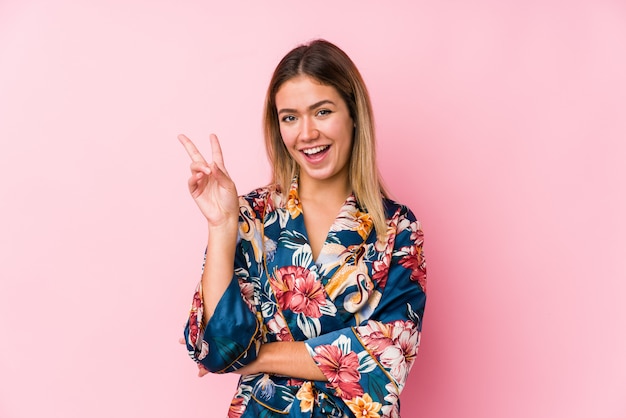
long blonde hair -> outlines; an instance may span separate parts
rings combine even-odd
[[[371,103],[367,89],[358,69],[346,53],[330,42],[319,39],[295,48],[285,55],[276,68],[271,79],[266,96],[264,114],[264,130],[267,154],[272,168],[272,182],[280,186],[283,191],[288,190],[291,182],[298,171],[298,167],[286,148],[281,137],[275,99],[277,92],[285,82],[297,76],[306,75],[325,85],[334,87],[346,103],[351,117],[355,124],[354,137],[350,159],[349,180],[357,201],[370,214],[378,239],[386,237],[387,229],[382,197],[389,197],[377,167],[374,123]]]

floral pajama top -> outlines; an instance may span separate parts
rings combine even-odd
[[[198,284],[184,334],[190,356],[203,367],[214,373],[229,373],[254,361],[261,343],[281,341],[304,341],[312,358],[329,381],[309,381],[263,373],[242,376],[228,412],[228,417],[399,417],[399,397],[417,353],[425,304],[426,268],[422,251],[423,237],[420,225],[408,208],[388,199],[384,199],[388,228],[387,238],[378,242],[370,216],[359,207],[353,194],[346,200],[331,228],[317,260],[313,259],[306,232],[296,179],[292,185],[285,203],[282,194],[274,188],[260,188],[240,198],[239,230],[233,278],[204,330],[202,323],[202,289]]]

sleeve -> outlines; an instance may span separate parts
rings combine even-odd
[[[398,397],[404,386],[410,370],[415,360],[420,340],[422,320],[425,304],[426,267],[423,254],[423,234],[419,223],[408,208],[401,207],[391,221],[396,227],[395,240],[382,261],[388,265],[386,282],[380,302],[369,319],[358,326],[337,330],[306,341],[309,352],[317,365],[328,379],[328,384],[357,417],[368,411],[377,411],[382,417],[397,416],[399,409]]]
[[[256,270],[253,243],[242,237],[249,235],[251,224],[245,213],[240,216],[240,230],[234,264],[234,273],[231,281],[225,292],[219,301],[213,314],[205,328],[202,323],[203,309],[202,286],[198,284],[193,299],[188,319],[184,331],[185,341],[190,357],[210,372],[217,373],[227,373],[238,369],[250,363],[256,358],[261,338],[261,322],[257,316],[254,300],[254,292],[251,273]],[[244,227],[247,234],[240,233]]]

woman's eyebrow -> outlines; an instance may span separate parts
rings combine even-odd
[[[308,106],[308,110],[314,110],[314,109],[326,104],[330,104],[334,105],[336,104],[332,101],[327,99],[325,99]],[[297,109],[284,108],[280,110],[279,109],[278,114],[287,113],[297,113]]]

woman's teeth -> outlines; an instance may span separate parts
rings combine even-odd
[[[317,147],[316,147],[304,150],[302,151],[307,155],[311,155],[316,154],[327,149],[330,146],[319,146]]]

